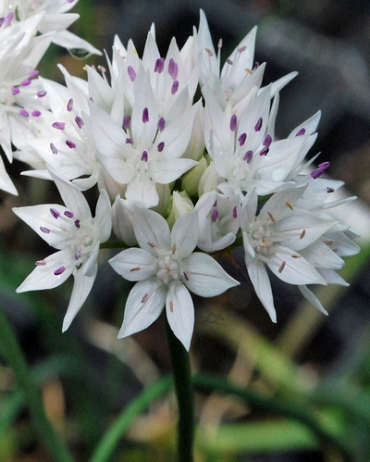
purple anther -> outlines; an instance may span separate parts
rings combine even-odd
[[[147,107],[146,106],[143,110],[142,117],[142,122],[145,123],[149,122],[149,112]]]
[[[70,99],[69,100],[67,104],[67,111],[70,112],[72,111],[73,107],[73,100],[72,98]]]
[[[304,128],[302,128],[298,130],[295,136],[298,137],[296,136],[301,136],[305,134],[306,133],[306,129]]]
[[[33,78],[38,76],[39,74],[39,72],[36,68],[34,71],[33,69],[30,73],[29,71],[29,78]]]
[[[44,97],[47,93],[47,91],[42,90],[37,92],[37,97],[40,98]]]
[[[322,175],[326,169],[330,166],[330,162],[324,162],[320,164],[319,164],[317,169],[312,172],[311,173],[311,177],[314,179],[316,179]]]
[[[187,282],[189,280],[188,276],[186,272],[183,272],[183,274]]]
[[[78,116],[76,116],[75,119],[75,121],[78,127],[81,129],[84,124],[84,122],[82,118]]]
[[[129,77],[132,82],[134,82],[136,78],[136,73],[132,67],[133,66],[128,66],[127,70]]]
[[[65,211],[64,214],[66,217],[72,219],[74,216],[73,212],[69,211]]]
[[[323,162],[319,164],[318,163],[318,167],[324,170],[325,170],[330,166],[330,162],[328,161],[324,162]]]
[[[235,220],[237,217],[237,208],[236,206],[233,208],[232,215]]]
[[[20,93],[20,89],[17,87],[13,87],[11,90],[13,96],[14,96]]]
[[[249,164],[251,161],[253,157],[253,152],[252,150],[248,150],[245,154],[243,158],[243,160],[247,162]]]
[[[211,219],[212,223],[215,223],[217,221],[219,214],[218,210],[216,209],[214,209],[211,215]]]
[[[38,110],[33,110],[31,113],[31,114],[33,117],[37,117],[41,116],[41,112]]]
[[[49,229],[45,227],[41,226],[40,228],[41,232],[46,233],[44,234],[49,234],[51,232],[50,229]]]
[[[169,61],[168,68],[168,72],[170,76],[171,76],[173,80],[176,80],[178,73],[178,66],[176,62],[175,62],[172,57]]]
[[[60,213],[54,208],[50,208],[50,212],[52,216],[56,219],[60,217]]]
[[[260,117],[257,122],[254,128],[254,129],[256,132],[260,131],[262,127],[263,121],[262,117]]]
[[[237,51],[240,53],[244,52],[246,50],[246,46],[245,45],[241,47],[239,47]]]
[[[82,254],[81,251],[77,251],[75,254],[75,258],[76,260],[80,259]]]
[[[156,60],[154,68],[154,72],[162,73],[164,69],[164,65],[165,59],[161,57]]]
[[[235,131],[237,127],[237,116],[234,114],[233,114],[230,120],[230,129],[231,131]]]
[[[165,126],[165,119],[162,117],[161,117],[158,122],[157,126],[158,130],[162,132],[164,130]]]
[[[74,222],[74,225],[78,228],[80,228],[80,219],[76,219]]]
[[[27,79],[23,80],[20,84],[22,86],[27,86],[31,84],[33,82],[29,79]]]
[[[265,147],[260,151],[259,155],[262,156],[266,156],[268,154],[269,150],[269,148],[268,147]]]
[[[125,130],[129,129],[131,124],[131,120],[130,116],[126,115],[125,117],[124,115],[123,123],[123,127]]]
[[[57,149],[53,143],[50,143],[50,148],[53,154],[58,154],[58,150]]]
[[[252,71],[253,70],[254,71],[255,70],[259,67],[259,63],[256,61],[254,64]]]
[[[141,161],[148,162],[148,152],[146,151],[144,151],[142,152]]]
[[[165,141],[164,143],[163,141],[159,143],[157,147],[158,152],[162,152],[165,146]]]
[[[60,130],[64,130],[65,128],[65,123],[61,122],[56,122],[52,124],[52,127],[57,129]]]
[[[5,18],[4,25],[7,26],[10,24],[14,16],[14,12],[10,12]]]
[[[330,187],[327,187],[327,193],[333,193],[335,191],[334,188]]]
[[[76,0],[67,0],[68,3],[72,3]]]
[[[54,275],[58,276],[59,275],[60,275],[64,272],[66,268],[63,266],[60,267],[54,271]]]
[[[132,144],[132,139],[130,138],[126,138],[125,142],[127,143],[125,144]]]
[[[272,139],[271,135],[267,134],[263,142],[263,145],[268,148],[271,144],[272,143]]]
[[[176,93],[178,90],[179,86],[179,82],[178,80],[174,80],[174,81],[171,88],[171,93],[172,95],[176,94]]]
[[[247,138],[247,134],[246,133],[243,133],[239,136],[238,141],[240,146],[243,146],[244,145]]]
[[[36,261],[35,264],[37,266],[44,266],[46,265],[46,261],[44,260],[38,260],[40,261]]]
[[[24,109],[21,109],[19,112],[20,115],[24,117],[29,117],[29,113]]]
[[[229,58],[227,58],[226,61],[227,64],[232,65],[233,65],[233,61]]]
[[[2,17],[0,19],[0,28],[4,23],[5,19],[6,18]]]
[[[76,148],[76,144],[70,140],[66,140],[66,145],[71,149],[72,149]]]

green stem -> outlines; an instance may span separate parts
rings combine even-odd
[[[175,335],[166,321],[167,338],[171,359],[175,385],[175,390],[177,398],[179,411],[178,434],[178,462],[193,462],[194,423],[193,385],[192,384],[189,358],[188,353],[180,341]]]
[[[173,384],[172,377],[166,377],[161,379],[146,389],[132,402],[128,406],[121,414],[108,430],[105,434],[100,442],[97,446],[91,458],[91,462],[107,462],[112,455],[123,434],[131,424],[135,418],[153,401],[170,390]]]
[[[1,308],[0,309],[0,350],[4,358],[12,369],[16,379],[18,386],[21,390],[25,398],[36,430],[43,441],[49,452],[55,462],[73,462],[73,458],[67,448],[57,434],[46,416],[41,398],[16,338],[8,321]]]
[[[218,377],[207,374],[200,373],[193,377],[193,383],[196,389],[207,391],[218,391],[230,395],[236,396],[253,408],[264,410],[295,419],[295,420],[304,424],[310,429],[323,444],[331,446],[341,453],[345,462],[350,462],[352,458],[347,447],[343,443],[339,437],[326,430],[320,425],[316,419],[311,416],[307,410],[293,403],[280,402],[273,398],[266,397],[247,389],[235,386],[223,378]]]

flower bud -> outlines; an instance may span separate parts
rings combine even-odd
[[[198,164],[190,170],[183,175],[182,180],[182,188],[191,196],[196,196],[198,192],[198,188],[199,182],[203,174],[207,167],[207,162],[205,158],[201,157]]]
[[[178,218],[186,213],[193,211],[194,205],[185,191],[180,192],[174,191],[171,199],[170,212],[167,221],[171,229]]]
[[[134,233],[133,226],[134,205],[126,199],[122,199],[118,195],[112,207],[112,220],[113,230],[116,237],[124,242],[129,246],[137,245],[137,241]]]

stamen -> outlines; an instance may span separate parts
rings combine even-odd
[[[148,162],[148,153],[147,151],[143,151],[141,158],[141,161]]]
[[[65,128],[65,123],[61,122],[56,122],[52,124],[52,127],[57,129],[60,130],[64,130]]]
[[[154,68],[154,72],[162,73],[164,69],[164,65],[165,59],[161,57],[156,60]]]
[[[76,116],[75,119],[75,121],[78,127],[79,128],[81,129],[84,124],[84,122],[82,118],[78,116]]]
[[[262,117],[260,117],[257,122],[254,128],[254,129],[256,132],[260,131],[262,127],[263,121]]]
[[[149,298],[149,294],[147,293],[146,293],[141,300],[141,303],[146,303]]]
[[[322,175],[326,169],[330,166],[330,162],[324,162],[320,164],[319,164],[317,169],[312,172],[311,173],[311,177],[314,179],[316,179]]]
[[[143,110],[142,117],[142,122],[145,123],[149,122],[149,114],[148,109],[146,106]]]
[[[233,61],[229,58],[227,58],[226,61],[227,64],[232,65],[233,65]]]
[[[125,144],[132,144],[132,139],[130,138],[126,138],[125,142],[127,143]]]
[[[246,143],[245,142],[247,137],[247,134],[245,133],[243,133],[239,136],[238,141],[241,147],[242,146]]]
[[[162,132],[164,130],[165,126],[165,119],[162,117],[161,117],[158,122],[157,126],[158,130]]]
[[[294,210],[293,205],[287,200],[285,200],[285,203],[289,209]]]
[[[40,228],[41,232],[46,233],[44,234],[48,234],[52,231],[51,230],[45,227],[41,226]]]
[[[29,71],[29,78],[33,78],[38,76],[39,74],[39,72],[36,68],[34,71],[33,69],[30,73]]]
[[[306,232],[305,228],[300,235],[300,237],[299,237],[301,240],[305,237],[306,233]]]
[[[216,209],[214,209],[212,213],[211,218],[212,223],[215,223],[217,221],[219,214],[218,210]]]
[[[124,115],[123,124],[123,128],[126,130],[130,128],[131,120],[130,116],[126,115],[125,117]]]
[[[239,50],[236,50],[240,53],[244,52],[246,50],[246,46],[243,46],[237,49]]]
[[[40,261],[36,261],[35,264],[37,266],[44,266],[46,265],[46,261],[42,260],[38,260]]]
[[[270,146],[272,142],[272,138],[271,135],[267,134],[263,142],[263,144],[265,147],[269,147]]]
[[[266,156],[268,154],[269,150],[269,148],[268,147],[265,147],[260,151],[259,155],[262,156]]]
[[[173,255],[175,254],[177,247],[176,243],[174,243],[171,250]]]
[[[187,282],[189,280],[188,276],[186,272],[183,272],[183,274]]]
[[[253,157],[253,152],[252,150],[248,150],[245,154],[243,158],[243,160],[247,162],[248,165],[251,161]]]
[[[70,219],[74,217],[74,216],[73,212],[69,211],[65,211],[64,214],[67,218],[71,218]]]
[[[44,97],[47,93],[47,91],[41,90],[43,91],[38,91],[36,95],[37,95],[38,98],[40,98]]]
[[[179,83],[178,80],[175,80],[172,85],[171,90],[171,94],[173,95],[177,92],[179,87]]]
[[[61,266],[61,267],[54,271],[54,275],[59,276],[57,275],[61,275],[64,272],[66,268],[63,266]]]
[[[168,68],[168,72],[170,76],[171,76],[173,80],[176,80],[178,73],[178,66],[176,62],[175,62],[172,57],[169,61]]]
[[[67,104],[67,111],[70,112],[72,111],[73,107],[73,100],[72,98],[70,99],[69,100]]]
[[[136,73],[132,67],[133,66],[128,66],[127,70],[129,77],[132,82],[134,82],[136,78]]]
[[[78,260],[80,259],[82,254],[81,251],[77,251],[75,254],[75,259]]]
[[[152,248],[156,248],[157,247],[155,243],[149,242],[148,241],[148,245]]]
[[[230,121],[230,129],[231,131],[235,131],[237,127],[237,116],[234,114],[233,114]]]
[[[268,211],[268,215],[272,222],[276,222],[276,220],[273,215],[269,212]]]
[[[10,12],[5,18],[4,25],[7,26],[10,24],[14,16],[14,12]]]
[[[30,79],[26,79],[24,80],[19,84],[22,86],[27,86],[31,84],[32,83]]]
[[[305,134],[306,132],[305,128],[302,128],[298,130],[295,136],[298,137],[296,136],[301,136]]]
[[[217,44],[218,49],[221,49],[223,44],[223,41],[221,37],[218,42],[218,46]]]
[[[232,215],[235,220],[237,217],[237,208],[236,206],[233,208]]]
[[[335,189],[331,187],[327,187],[327,193],[332,193],[336,190]]]
[[[280,266],[278,270],[279,273],[282,273],[283,269],[284,270],[286,263],[287,262],[283,261]]]
[[[57,149],[53,143],[50,143],[50,148],[53,154],[58,154],[58,150]]]
[[[54,208],[50,208],[50,212],[52,216],[56,219],[60,217],[60,213]]]
[[[164,148],[165,144],[163,141],[159,143],[157,147],[158,152],[162,152]]]
[[[20,115],[24,117],[29,117],[29,113],[24,109],[21,109],[19,112]]]
[[[135,267],[131,269],[130,268],[130,272],[135,272],[140,270],[141,268],[138,266]]]
[[[254,66],[252,70],[252,71],[256,70],[259,66],[259,63],[256,61],[254,64]]]
[[[170,301],[169,304],[170,310],[172,314],[173,310],[174,305],[172,301]]]
[[[31,113],[31,114],[33,117],[37,117],[41,116],[41,112],[37,110],[33,110]]]
[[[207,52],[210,57],[213,57],[214,54],[213,54],[212,50],[208,49],[210,48],[205,48],[206,53]]]
[[[80,219],[76,219],[74,223],[75,226],[79,229],[81,227],[80,223]]]
[[[66,145],[70,148],[72,148],[70,149],[76,148],[76,144],[70,140],[66,140]]]
[[[11,90],[13,96],[15,96],[20,93],[20,89],[17,87],[13,87]]]

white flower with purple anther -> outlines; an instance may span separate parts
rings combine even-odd
[[[311,259],[315,244],[323,235],[336,226],[337,221],[329,216],[322,216],[306,210],[301,210],[295,206],[304,191],[305,187],[281,191],[273,195],[264,205],[258,215],[256,215],[258,198],[255,191],[248,193],[242,206],[240,216],[247,270],[257,295],[273,321],[276,322],[276,315],[269,278],[266,266],[282,281],[299,286],[304,286],[308,284],[328,284],[325,279],[316,268],[318,266]],[[323,255],[323,269],[325,266],[325,255]],[[332,265],[332,258],[328,264]]]
[[[133,224],[136,237],[141,248],[133,248],[123,251],[109,261],[115,271],[129,281],[138,281],[129,294],[126,305],[123,324],[119,333],[119,337],[125,337],[147,328],[157,319],[165,306],[167,319],[171,328],[187,350],[189,350],[194,324],[194,306],[189,290],[199,296],[210,297],[218,295],[239,283],[229,276],[213,258],[208,255],[197,252],[193,253],[198,241],[198,215],[195,211],[182,215],[176,222],[171,231],[165,219],[155,212],[136,206]]]
[[[266,195],[285,187],[289,185],[288,180],[292,180],[303,166],[302,160],[316,139],[316,134],[307,133],[302,129],[298,131],[296,136],[281,140],[275,142],[270,132],[274,133],[270,122],[270,87],[264,88],[251,105],[247,113],[238,119],[237,115],[232,113],[229,106],[224,113],[211,92],[206,90],[206,112],[209,122],[209,133],[206,133],[206,142],[208,151],[212,158],[214,166],[219,176],[226,179],[217,186],[225,194],[230,197],[237,193],[242,198],[244,193],[255,189],[258,195]]]
[[[100,244],[108,240],[111,233],[111,210],[109,198],[105,190],[101,191],[97,204],[95,218],[93,218],[87,201],[77,187],[51,172],[52,177],[66,206],[53,204],[22,207],[13,209],[15,213],[49,244],[59,251],[42,260],[36,262],[36,267],[32,272],[18,288],[17,292],[51,289],[60,285],[72,274],[74,278],[74,284],[68,308],[63,323],[63,332],[67,329],[89,294],[96,277],[98,266],[97,260]]]
[[[214,191],[202,195],[194,208],[198,211],[199,221],[199,236],[198,247],[207,252],[213,252],[221,250],[233,244],[236,238],[236,235],[239,229],[239,211],[240,207],[238,195],[228,199],[225,195],[220,194]]]
[[[99,151],[98,158],[105,170],[113,179],[116,183],[126,189],[125,196],[129,201],[141,202],[147,207],[155,207],[159,202],[159,195],[156,188],[156,184],[166,185],[176,180],[185,172],[198,163],[194,160],[181,158],[189,142],[197,110],[197,104],[170,122],[159,116],[158,109],[148,75],[142,73],[137,76],[135,93],[135,103],[131,116],[125,115],[123,122],[123,127],[115,122],[108,114],[91,101],[90,106],[90,124],[95,143]]]

